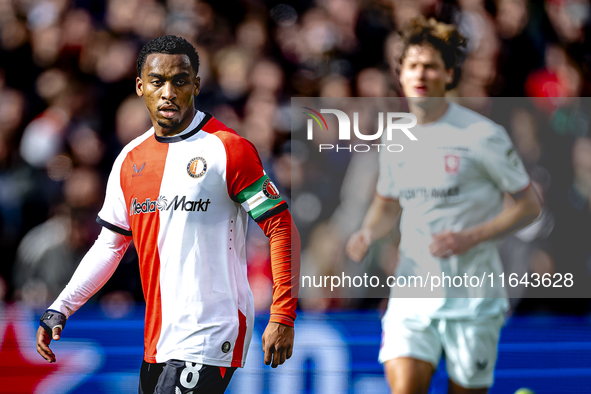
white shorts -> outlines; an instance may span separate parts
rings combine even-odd
[[[409,357],[431,363],[436,369],[443,350],[445,354],[448,375],[452,381],[464,388],[487,388],[492,386],[494,369],[497,357],[497,351],[501,328],[505,322],[504,313],[495,316],[466,320],[438,319],[416,319],[402,318],[398,320],[394,319],[390,316],[387,320],[382,320],[382,342],[379,355],[379,362],[384,363],[389,360],[401,357]]]

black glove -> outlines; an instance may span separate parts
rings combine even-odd
[[[59,327],[63,330],[66,324],[67,319],[65,315],[58,311],[48,309],[48,310],[43,313],[40,320],[40,326],[44,328],[44,329],[48,334],[51,338],[53,335],[53,330],[55,327]]]

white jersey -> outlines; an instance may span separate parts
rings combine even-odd
[[[253,145],[210,115],[198,112],[185,133],[172,137],[158,137],[151,129],[127,145],[116,160],[108,182],[105,201],[97,221],[109,230],[132,236],[139,257],[140,271],[146,304],[145,348],[144,359],[151,363],[176,359],[224,367],[243,367],[252,333],[254,317],[253,297],[247,280],[245,242],[248,214],[256,221],[261,221],[288,208],[265,173],[259,157]]]
[[[483,242],[463,254],[444,259],[433,257],[428,251],[434,235],[447,230],[457,232],[490,220],[500,213],[503,207],[504,192],[516,193],[528,187],[530,180],[504,128],[477,113],[451,102],[447,111],[441,118],[432,123],[413,127],[412,131],[418,140],[405,144],[403,152],[395,153],[384,151],[380,152],[380,174],[376,191],[383,197],[398,199],[402,208],[401,227],[400,258],[396,276],[420,275],[424,278],[435,275],[460,276],[487,278],[492,273],[497,280],[492,287],[489,278],[481,288],[467,287],[447,287],[439,293],[442,298],[406,299],[390,299],[389,313],[437,318],[470,318],[487,315],[495,315],[507,308],[506,293],[498,281],[498,274],[503,272],[495,241]],[[419,294],[426,297],[433,293],[425,289]]]

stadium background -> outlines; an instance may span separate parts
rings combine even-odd
[[[314,182],[304,201],[289,201],[302,235],[304,264],[323,274],[338,272],[348,263],[342,253],[346,237],[331,218],[339,203],[324,193],[339,186],[330,176],[310,178],[304,161],[290,145],[290,96],[350,97],[385,97],[401,95],[397,80],[400,39],[396,32],[411,17],[422,14],[457,24],[469,40],[458,86],[449,96],[480,98],[470,101],[485,109],[487,97],[540,97],[508,114],[506,126],[544,200],[547,221],[539,231],[505,240],[502,246],[505,259],[526,261],[531,272],[575,272],[582,277],[591,273],[591,108],[567,98],[588,96],[591,89],[590,3],[586,0],[466,0],[450,1],[430,0],[220,1],[172,0],[168,1],[112,0],[0,0],[0,301],[0,393],[29,393],[41,382],[43,391],[55,384],[59,392],[135,392],[142,350],[143,302],[135,253],[129,251],[111,280],[69,323],[63,340],[54,345],[60,365],[47,366],[34,350],[36,319],[61,290],[100,230],[94,219],[102,203],[106,179],[112,163],[122,146],[150,127],[148,112],[134,93],[135,61],[142,44],[161,34],[180,34],[195,45],[201,57],[202,90],[195,103],[200,110],[207,110],[256,144],[266,169],[288,201],[291,189]],[[372,393],[387,392],[377,358],[380,336],[379,315],[385,306],[385,300],[332,298],[324,293],[301,301],[297,329],[296,358],[274,372],[262,365],[258,342],[266,317],[259,316],[247,369],[237,373],[231,392],[323,392]],[[510,393],[525,385],[540,393],[591,393],[591,313],[589,299],[561,300],[528,298],[512,300],[511,316],[502,335],[496,383],[491,393]],[[249,230],[248,256],[249,274],[258,310],[267,312],[271,293],[268,243],[255,224]],[[392,272],[392,245],[383,245],[372,267],[384,273]],[[433,393],[445,392],[445,374],[441,368],[435,375]],[[315,261],[331,261],[317,267]]]

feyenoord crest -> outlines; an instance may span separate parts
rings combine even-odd
[[[187,170],[188,175],[194,178],[199,178],[203,176],[206,172],[207,170],[207,164],[204,158],[202,157],[197,157],[195,158],[194,158],[188,163]]]
[[[457,173],[459,169],[460,160],[459,156],[453,155],[446,155],[444,158],[446,172],[451,173]]]
[[[280,197],[280,195],[277,189],[270,179],[266,179],[263,184],[262,186],[262,190],[265,195],[268,199],[273,199],[273,200],[281,198]]]

